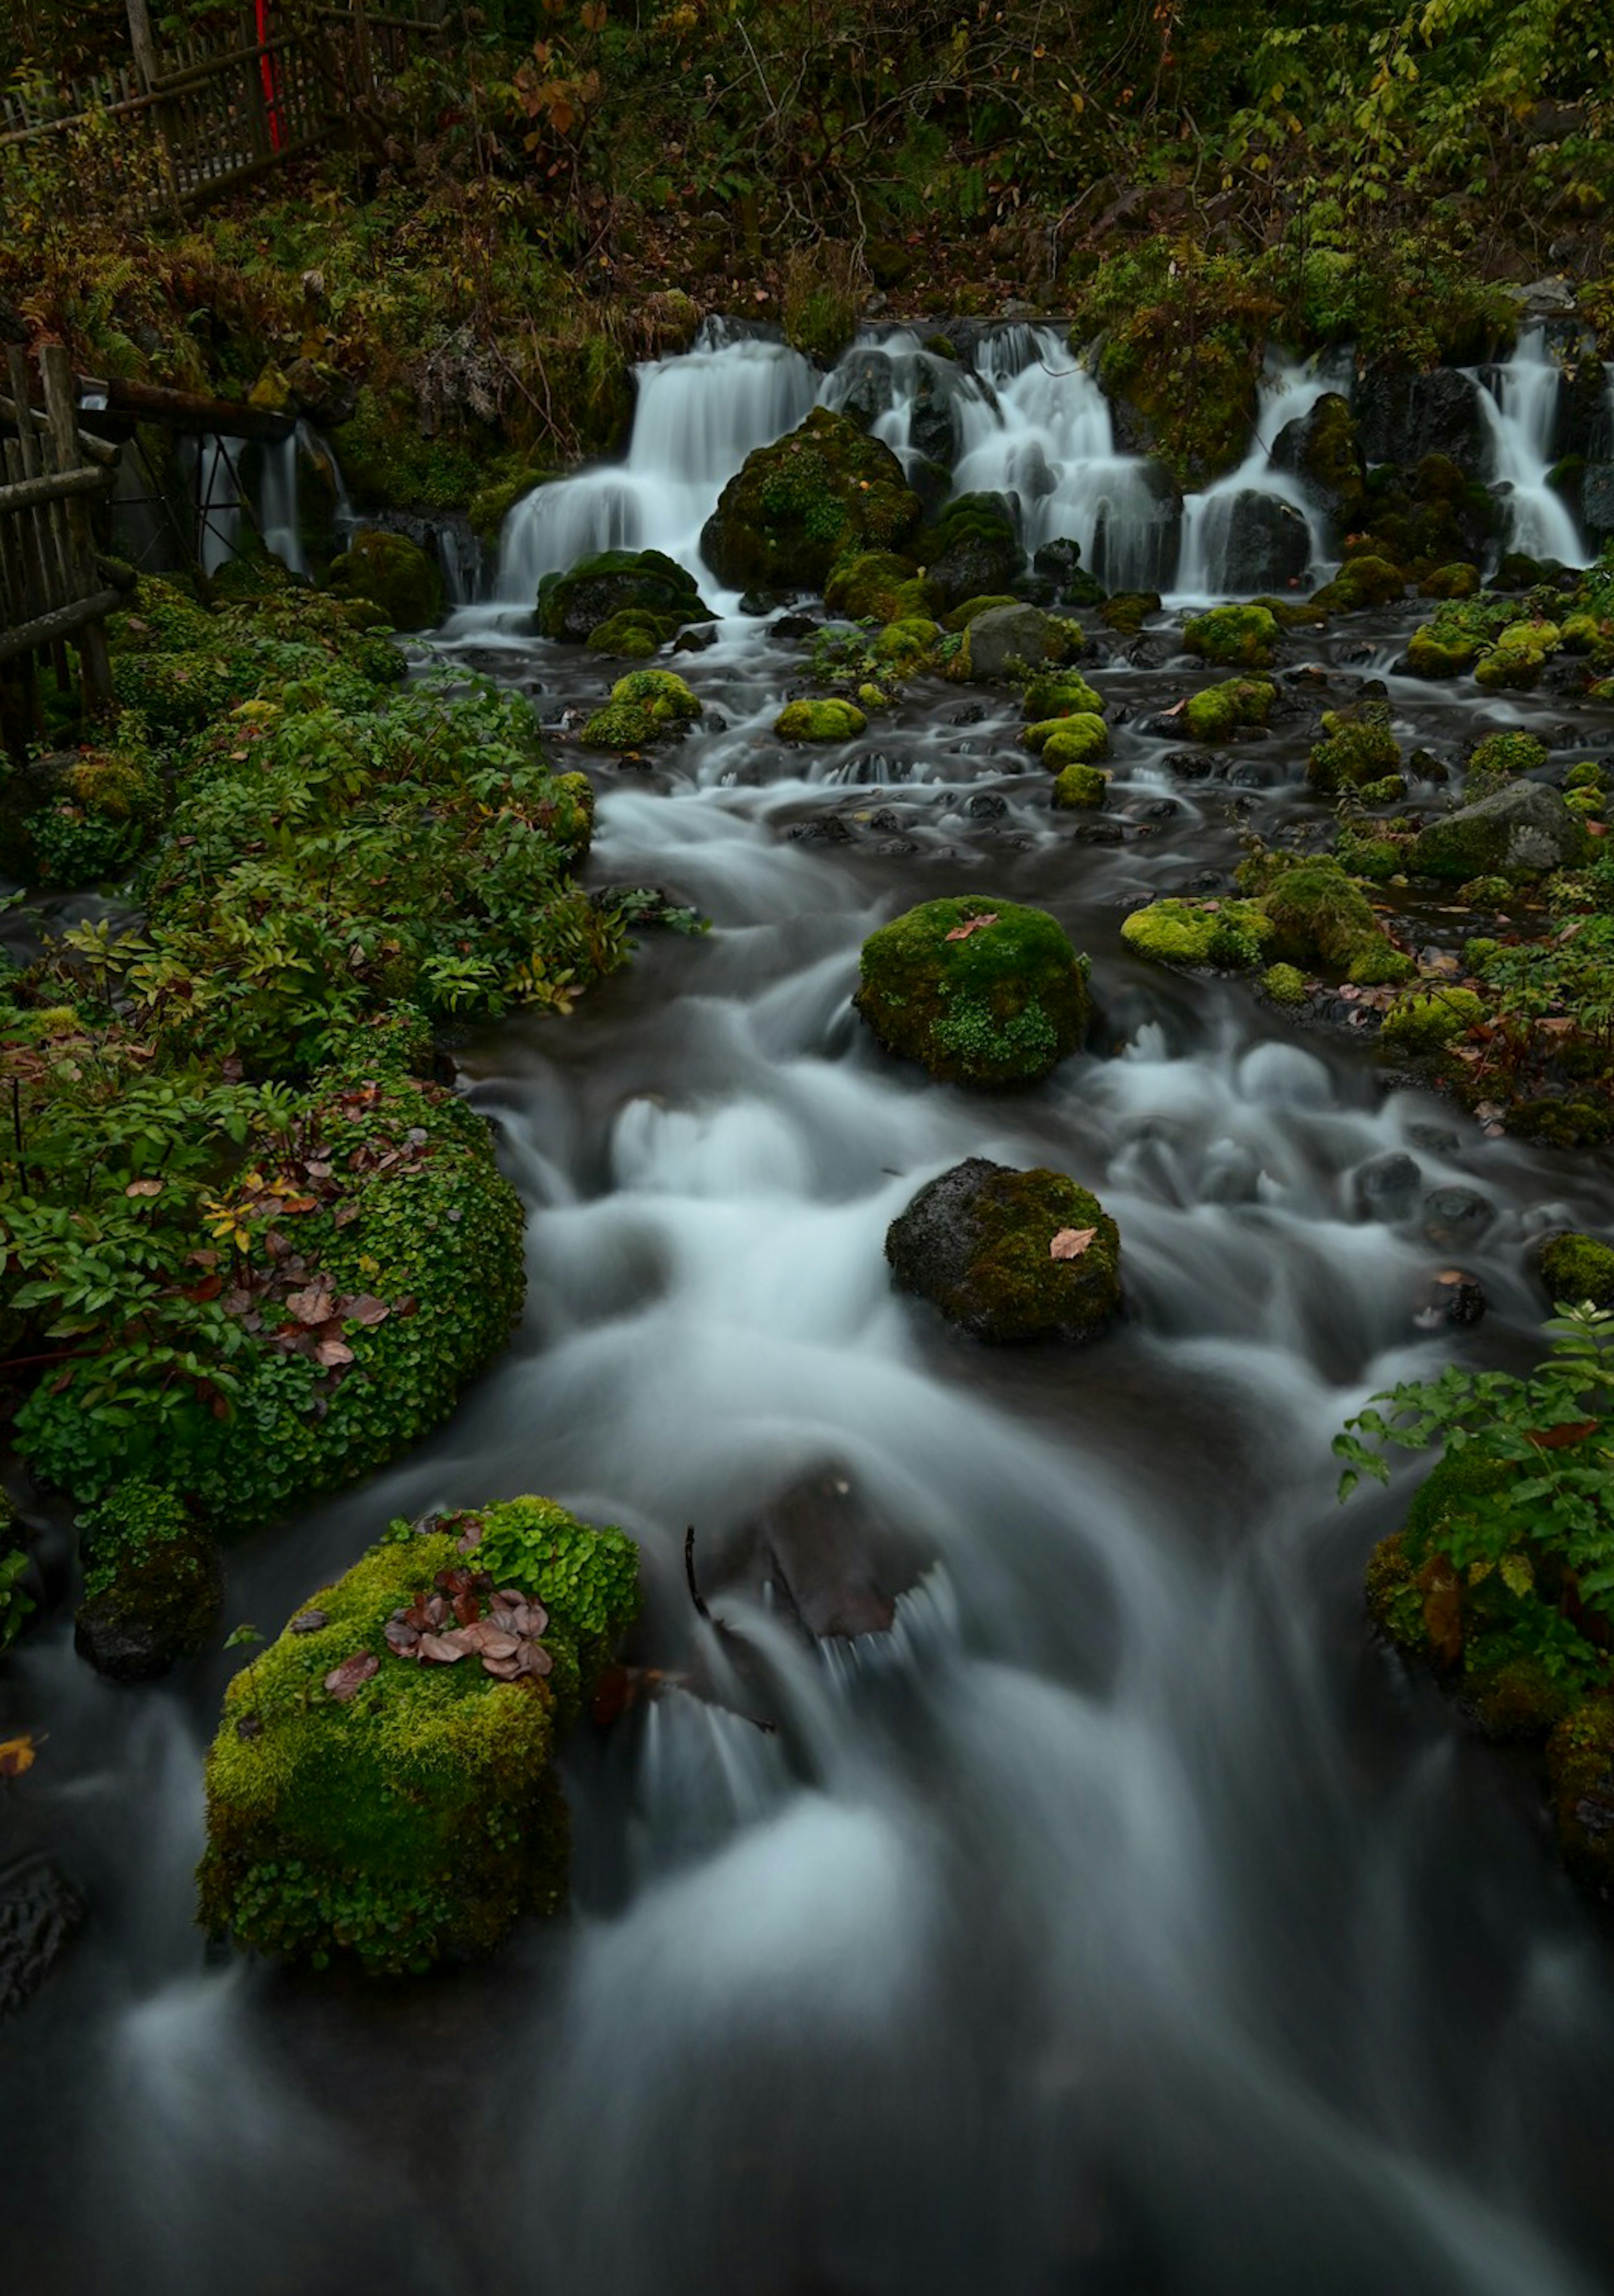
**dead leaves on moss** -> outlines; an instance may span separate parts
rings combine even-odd
[[[1064,1227],[1057,1232],[1050,1242],[1049,1257],[1055,1261],[1068,1261],[1076,1259],[1084,1254],[1096,1239],[1098,1233],[1096,1226],[1081,1229]]]
[[[542,1604],[515,1588],[495,1589],[491,1577],[462,1565],[437,1573],[432,1592],[393,1611],[383,1631],[389,1649],[397,1656],[424,1664],[454,1664],[467,1657],[480,1657],[484,1672],[502,1681],[540,1678],[550,1672],[554,1660],[540,1640],[548,1625],[548,1615]]]

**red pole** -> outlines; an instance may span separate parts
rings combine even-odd
[[[259,59],[270,147],[276,152],[283,148],[285,141],[284,128],[277,95],[274,63],[269,54],[264,52]],[[254,0],[257,38],[259,48],[267,51],[269,39],[269,0]]]

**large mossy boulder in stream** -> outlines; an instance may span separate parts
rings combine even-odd
[[[900,552],[919,521],[921,507],[891,448],[865,434],[848,416],[819,406],[794,432],[753,453],[725,488],[702,534],[702,554],[720,580],[736,589],[823,591],[832,569],[841,559],[870,551]]]
[[[553,1911],[566,1895],[567,1813],[551,1763],[557,1736],[575,1722],[637,1602],[637,1549],[620,1530],[587,1526],[548,1500],[524,1497],[395,1531],[301,1608],[280,1637],[232,1680],[207,1769],[207,1847],[198,1876],[202,1925],[247,1949],[316,1966],[350,1958],[372,1974],[412,1972],[492,1949],[523,1913]]]
[[[1590,841],[1581,819],[1555,789],[1528,781],[1509,784],[1425,827],[1412,848],[1411,866],[1415,873],[1460,884],[1491,875],[1528,881],[1582,865]]]
[[[75,1620],[75,1647],[99,1672],[118,1682],[155,1680],[183,1658],[202,1650],[212,1630],[223,1593],[218,1555],[211,1539],[173,1491],[137,1478],[116,1485],[103,1503],[84,1511],[78,1526],[85,1593]]]
[[[363,527],[355,530],[347,551],[332,564],[329,586],[341,596],[368,599],[397,630],[413,631],[434,627],[442,618],[446,593],[441,570],[424,550],[405,534]]]
[[[926,1298],[952,1322],[979,1339],[1007,1343],[1047,1340],[1072,1341],[1091,1338],[1114,1316],[1120,1301],[1118,1230],[1095,1197],[1067,1177],[1045,1168],[1019,1171],[973,1157],[926,1185],[888,1230],[885,1250],[899,1289]]]
[[[1083,1040],[1090,1015],[1086,959],[1077,954],[1057,921],[1041,910],[981,897],[942,899],[921,905],[871,935],[863,946],[855,1006],[888,1051],[917,1061],[937,1078],[988,1087],[1037,1082]]]
[[[660,551],[609,550],[581,560],[564,573],[552,572],[542,577],[537,596],[537,619],[540,635],[553,641],[581,644],[595,641],[597,651],[637,651],[635,646],[615,646],[609,641],[635,630],[665,643],[688,624],[713,620],[713,613],[702,599],[694,576]]]
[[[1085,650],[1085,638],[1079,626],[1027,603],[995,604],[972,617],[963,633],[962,644],[947,664],[947,675],[957,681],[989,685],[1018,677],[1029,679],[1050,665],[1060,665],[1077,660]]]
[[[685,681],[672,672],[646,669],[630,673],[613,686],[608,701],[587,720],[579,737],[586,745],[628,753],[660,742],[678,739],[701,714],[702,704]]]

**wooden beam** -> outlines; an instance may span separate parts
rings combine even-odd
[[[200,395],[115,377],[106,383],[108,412],[185,431],[282,441],[295,430],[295,417],[274,414],[243,403],[226,402]]]
[[[80,468],[60,472],[49,472],[30,476],[13,485],[0,486],[0,513],[24,512],[66,499],[105,492],[112,483],[111,473],[101,468]]]
[[[29,623],[0,631],[0,661],[42,648],[59,639],[69,636],[88,623],[99,620],[119,607],[123,598],[118,590],[108,588],[44,615]]]

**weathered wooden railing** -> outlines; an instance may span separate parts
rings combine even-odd
[[[59,676],[65,674],[64,642],[71,636],[77,646],[86,701],[93,710],[110,704],[112,689],[103,619],[119,602],[120,589],[95,547],[91,509],[114,485],[119,448],[79,430],[75,384],[65,348],[43,348],[39,358],[44,408],[32,406],[28,363],[15,346],[8,351],[9,396],[0,392],[0,709],[8,742],[13,746],[31,732],[35,660],[54,656]]]
[[[118,66],[46,98],[20,91],[0,98],[0,150],[54,137],[95,139],[85,193],[103,201],[110,195],[134,208],[194,207],[228,186],[315,150],[420,50],[443,37],[447,5],[423,0],[417,14],[371,12],[365,0],[325,1],[284,18],[278,9],[248,12],[251,36],[222,48],[193,43],[173,51],[149,77],[136,65]]]

